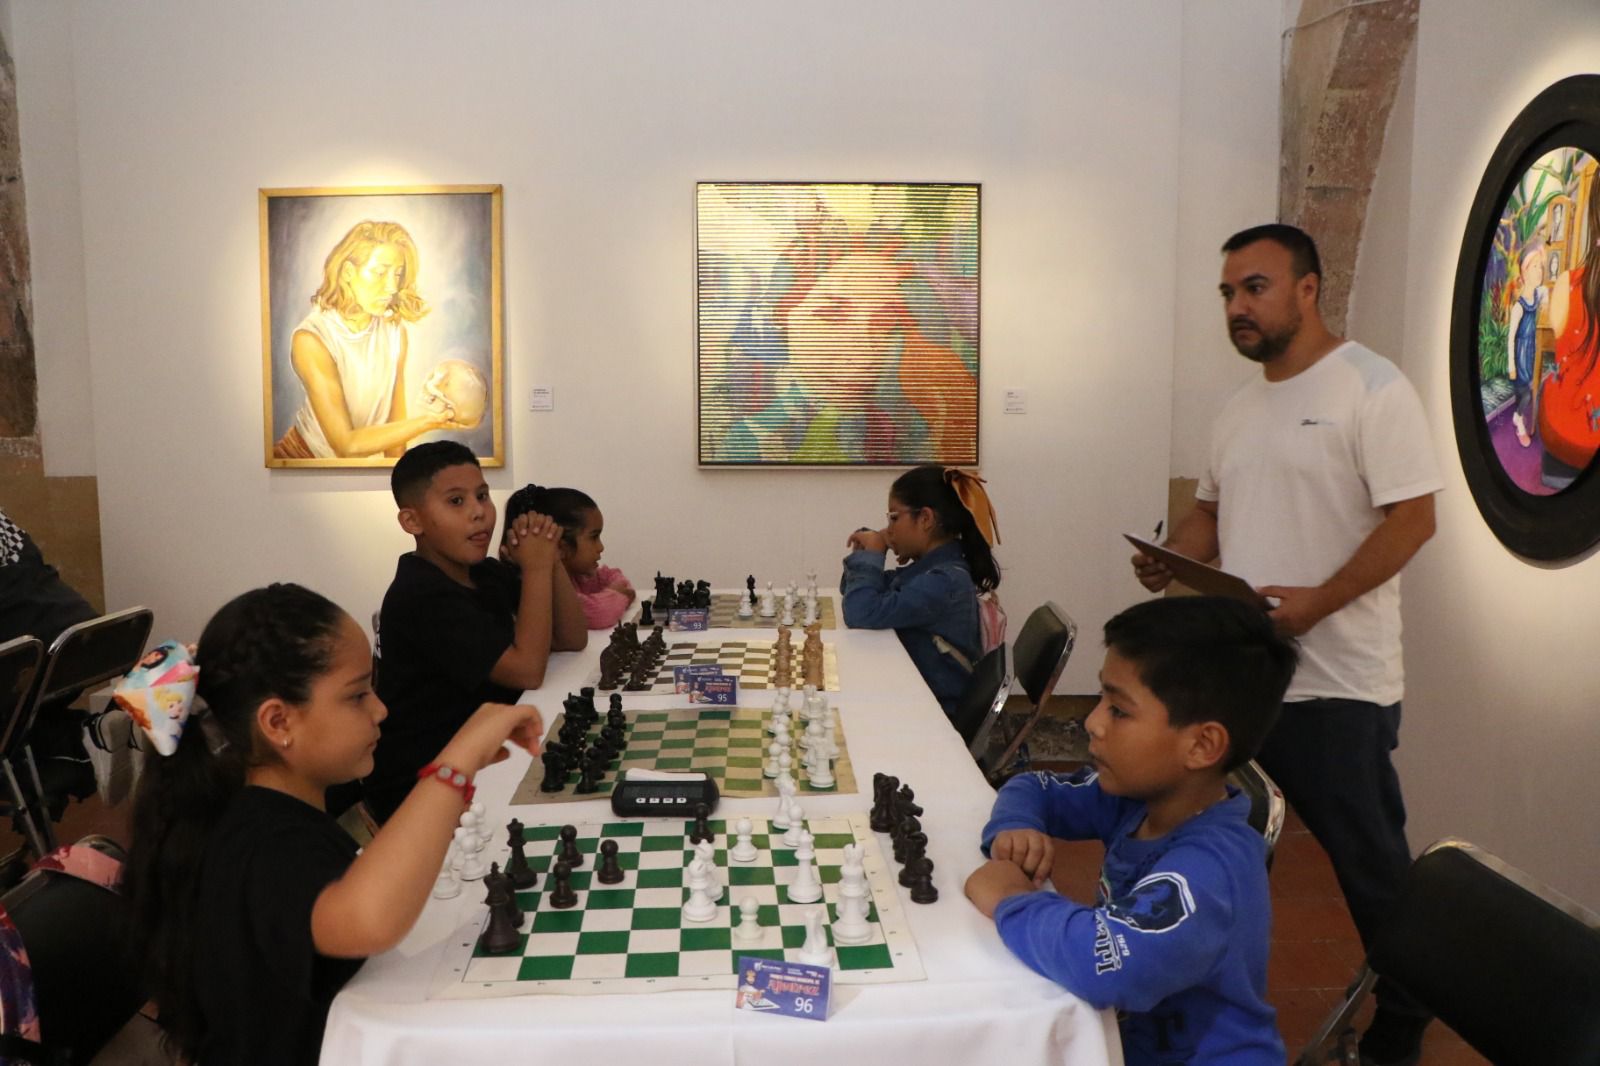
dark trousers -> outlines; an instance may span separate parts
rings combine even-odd
[[[1368,947],[1397,898],[1412,858],[1404,831],[1405,813],[1399,780],[1390,757],[1397,744],[1402,705],[1383,706],[1349,699],[1319,699],[1285,704],[1278,722],[1257,754],[1257,761],[1277,784],[1315,838],[1327,852],[1363,945]],[[1375,992],[1380,1008],[1423,1017],[1428,1013],[1392,982],[1380,981]]]

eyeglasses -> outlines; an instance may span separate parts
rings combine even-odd
[[[890,511],[886,512],[886,518],[891,525],[904,515],[914,515],[925,508],[912,508],[901,511]]]

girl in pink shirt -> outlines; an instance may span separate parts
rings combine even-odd
[[[620,570],[601,565],[603,516],[593,499],[581,491],[570,488],[551,488],[530,484],[512,494],[505,507],[505,521],[509,524],[519,513],[534,512],[550,516],[563,528],[563,534],[559,546],[560,558],[570,577],[583,609],[588,628],[594,630],[610,629],[619,622],[635,599],[635,589]]]

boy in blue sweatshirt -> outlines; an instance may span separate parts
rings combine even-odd
[[[1248,825],[1249,799],[1226,782],[1226,774],[1252,757],[1277,715],[1298,657],[1293,644],[1277,635],[1265,612],[1230,599],[1185,597],[1141,602],[1106,623],[1100,701],[1086,721],[1092,765],[1066,778],[1040,772],[1018,776],[1001,788],[981,842],[989,861],[969,876],[965,893],[984,914],[993,918],[1001,938],[1025,963],[1096,1007],[1118,1009],[1125,1061],[1131,1066],[1219,1065],[1282,1066],[1286,1054],[1265,996],[1270,914],[1264,840]],[[1106,849],[1096,905],[1082,906],[1048,889],[1056,839],[1101,839]]]

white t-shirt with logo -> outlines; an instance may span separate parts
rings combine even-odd
[[[1348,340],[1301,373],[1280,383],[1256,376],[1231,397],[1214,424],[1209,464],[1195,493],[1199,499],[1218,503],[1221,566],[1255,585],[1318,586],[1337,572],[1384,517],[1382,506],[1434,493],[1442,487],[1420,400],[1410,383],[1390,361]],[[1322,620],[1300,639],[1301,662],[1285,699],[1349,698],[1389,706],[1403,697],[1399,574]]]

